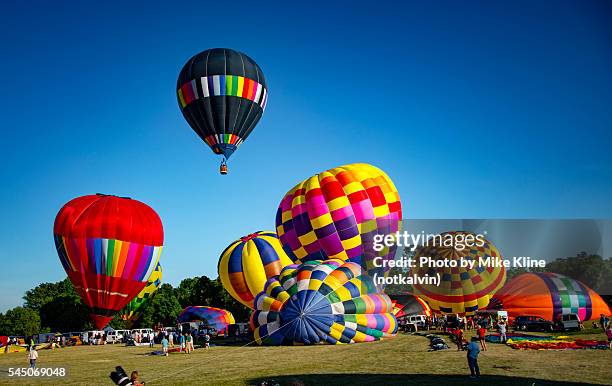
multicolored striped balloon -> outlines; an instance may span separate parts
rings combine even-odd
[[[371,276],[385,274],[388,268],[374,267],[374,259],[379,257],[383,260],[393,260],[397,247],[384,247],[379,252],[375,250],[374,236],[382,237],[394,234],[401,229],[402,209],[398,193],[393,183],[383,171],[369,164],[351,164],[328,170],[313,176],[301,182],[289,191],[282,200],[276,213],[276,230],[284,249],[292,259],[304,261],[331,259],[339,259],[343,261],[353,261],[361,264]]]
[[[281,274],[268,280],[262,293],[255,298],[255,310],[251,315],[251,325],[257,343],[266,345],[330,343],[329,344],[367,342],[393,336],[397,330],[397,321],[392,312],[392,302],[386,294],[377,292],[371,277],[363,274],[361,266],[354,262],[346,262],[336,258],[324,261],[310,261],[300,265],[293,264],[283,268]]]
[[[148,279],[159,261],[163,243],[163,229],[161,220],[153,209],[141,202],[132,199],[107,195],[98,194],[78,197],[65,204],[56,216],[54,227],[54,240],[60,260],[72,283],[84,302],[91,310],[91,316],[97,328],[101,329],[145,287]]]
[[[471,246],[465,248],[450,246],[444,246],[449,244],[440,243],[439,240],[474,240],[478,236],[470,232],[443,232],[437,241],[429,240],[429,245],[417,248],[414,258],[418,266],[411,271],[419,277],[434,276],[440,275],[440,285],[430,284],[413,284],[414,293],[424,299],[435,312],[451,314],[472,315],[479,309],[485,308],[489,303],[491,296],[504,285],[506,278],[506,272],[501,262],[503,258],[495,246],[489,241],[483,238],[482,246],[477,245],[478,241],[470,242]],[[475,261],[473,269],[458,267],[446,267],[436,268],[418,265],[420,257],[430,257],[433,261],[448,260],[460,261],[463,257],[466,261]],[[490,256],[490,265],[479,264],[480,258],[484,261]]]
[[[488,309],[502,309],[507,311],[510,318],[522,315],[529,315],[538,316],[551,321],[556,321],[564,314],[574,313],[578,315],[581,321],[585,321],[599,318],[601,313],[607,316],[611,314],[610,308],[598,294],[584,284],[567,276],[550,272],[533,272],[521,274],[513,278],[501,289],[495,294]]]
[[[150,301],[154,296],[161,285],[162,281],[162,269],[160,264],[158,263],[148,280],[146,285],[135,298],[130,301],[126,307],[122,310],[121,315],[122,320],[129,322],[130,324],[136,321],[140,316],[140,311],[144,304]]]
[[[253,308],[253,298],[262,291],[267,280],[280,273],[282,268],[294,262],[284,252],[275,232],[258,231],[235,241],[223,251],[218,263],[218,273],[224,287],[232,297],[248,307]]]
[[[203,321],[207,327],[214,328],[219,332],[225,330],[230,324],[235,324],[235,320],[233,314],[229,311],[219,308],[204,306],[189,306],[182,311],[178,317],[178,322],[182,323],[196,321]]]
[[[212,150],[216,154],[223,155],[227,160],[247,138],[253,130],[262,116],[268,101],[268,91],[264,74],[255,61],[243,53],[227,48],[214,48],[199,53],[189,59],[180,72],[177,82],[177,99],[184,117],[191,127]]]

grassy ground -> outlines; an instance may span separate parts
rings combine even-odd
[[[152,350],[144,347],[104,346],[84,346],[40,351],[39,367],[67,367],[69,374],[65,380],[41,380],[35,381],[7,379],[7,368],[26,365],[26,354],[20,353],[0,355],[0,384],[85,384],[89,385],[112,384],[107,374],[119,363],[128,371],[137,369],[148,385],[216,384],[221,385],[255,385],[258,381],[274,379],[281,384],[294,385],[323,384],[379,385],[406,384],[432,385],[461,384],[505,385],[576,384],[610,384],[612,380],[612,350],[519,351],[500,344],[489,344],[489,350],[480,354],[479,362],[483,376],[479,381],[467,378],[468,371],[464,352],[458,352],[454,349],[427,353],[428,341],[424,336],[400,335],[395,338],[376,343],[336,346],[323,345],[304,347],[245,347],[217,346],[208,350],[200,349],[189,355],[175,353],[167,357],[146,355]],[[594,338],[603,339],[603,335],[593,333]]]

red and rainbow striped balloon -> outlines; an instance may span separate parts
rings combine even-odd
[[[146,286],[148,279],[159,261],[163,243],[163,229],[161,220],[155,211],[145,204],[136,200],[114,196],[97,194],[78,197],[65,204],[56,216],[54,227],[55,244],[60,260],[72,283],[84,302],[91,310],[91,316],[97,328],[101,329]]]

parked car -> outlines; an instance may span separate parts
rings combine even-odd
[[[572,313],[568,314],[564,314],[560,316],[562,317],[557,321],[558,328],[564,331],[573,330],[577,331],[581,330],[581,322],[578,314]]]
[[[551,332],[554,330],[554,326],[553,322],[549,321],[537,316],[526,315],[524,316],[517,316],[514,320],[513,326],[515,330],[528,331],[542,331]]]

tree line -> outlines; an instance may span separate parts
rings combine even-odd
[[[81,300],[68,278],[54,283],[43,283],[27,291],[23,297],[24,302],[22,306],[16,307],[0,314],[0,335],[22,335],[27,336],[39,333],[82,331],[95,329],[89,317],[89,309]],[[225,291],[219,279],[212,280],[205,276],[183,279],[177,288],[165,283],[161,285],[155,295],[140,308],[140,318],[130,325],[129,328],[151,327],[159,323],[168,326],[174,325],[180,312],[187,306],[203,305],[222,308],[232,312],[237,322],[248,322],[250,310],[234,299]],[[122,320],[119,312],[110,323],[111,328],[119,329],[128,328],[128,322]]]

